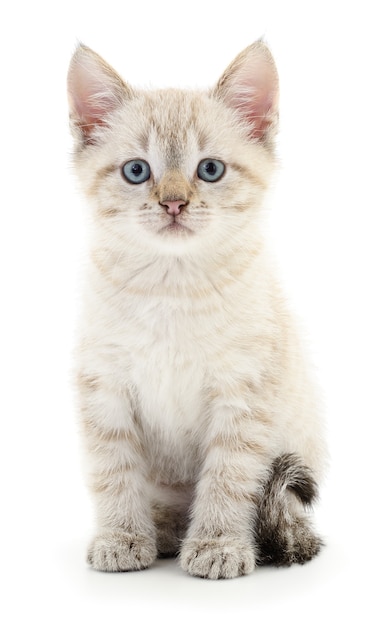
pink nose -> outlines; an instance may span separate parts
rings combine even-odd
[[[176,201],[171,201],[161,202],[162,206],[167,207],[167,212],[169,215],[176,216],[180,214],[182,209],[182,208],[186,206],[186,202],[182,200],[174,200]]]

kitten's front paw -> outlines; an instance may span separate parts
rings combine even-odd
[[[232,578],[248,574],[254,569],[255,563],[255,555],[249,544],[233,539],[220,537],[220,538],[201,540],[196,539],[192,540],[187,540],[182,547],[180,559],[181,566],[185,571],[194,576],[211,579]]]
[[[94,538],[89,548],[87,558],[88,563],[96,570],[111,572],[140,570],[149,567],[156,558],[157,553],[155,541],[145,536],[128,533],[120,530],[105,531]]]

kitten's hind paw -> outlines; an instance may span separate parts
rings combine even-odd
[[[157,552],[155,542],[148,537],[140,535],[128,533],[120,530],[110,530],[102,533],[95,537],[89,548],[87,558],[88,563],[96,570],[112,572],[140,570],[149,567],[156,560]]]
[[[249,545],[235,539],[221,538],[198,540],[187,540],[182,547],[180,559],[181,566],[185,571],[194,576],[211,579],[232,578],[248,574],[254,569],[255,563],[255,556],[253,551]]]

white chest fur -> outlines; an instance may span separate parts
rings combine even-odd
[[[202,364],[196,354],[192,338],[184,337],[177,338],[167,331],[164,338],[155,339],[151,330],[147,336],[143,334],[142,338],[134,348],[130,357],[132,362],[131,373],[132,380],[139,394],[138,398],[143,419],[152,426],[160,426],[169,431],[174,429],[186,430],[190,428],[201,413],[202,405],[202,393],[203,371]]]
[[[95,274],[86,304],[90,314],[88,359],[97,363],[97,369],[102,373],[105,369],[107,379],[114,388],[120,391],[127,387],[135,394],[139,413],[146,430],[162,433],[166,441],[175,442],[196,435],[208,408],[209,384],[221,380],[257,378],[260,369],[258,349],[259,321],[266,319],[258,290],[254,298],[243,274],[240,281],[221,281],[218,287],[211,282],[216,276],[209,275],[209,282],[202,273],[192,278],[179,272],[175,274],[180,281],[178,288],[155,281],[145,289],[143,284],[125,283],[125,288],[118,289]]]

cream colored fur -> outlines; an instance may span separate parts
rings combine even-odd
[[[89,482],[96,505],[98,530],[88,553],[93,568],[108,570],[140,569],[151,565],[169,532],[171,552],[180,549],[166,523],[178,515],[182,529],[180,559],[182,567],[193,575],[212,578],[231,577],[252,571],[257,554],[253,529],[258,491],[276,457],[287,452],[296,453],[319,481],[323,467],[324,452],[318,408],[295,327],[279,287],[263,241],[262,206],[274,165],[272,142],[277,120],[277,73],[269,52],[263,43],[257,43],[242,53],[211,92],[169,90],[143,91],[130,88],[93,52],[81,45],[72,59],[69,76],[72,127],[76,141],[75,166],[92,211],[91,243],[77,361],[81,421],[89,467]],[[121,166],[130,159],[142,159],[150,163],[151,178],[141,184],[130,184],[121,174]],[[218,182],[206,182],[196,176],[197,164],[204,158],[218,159],[226,164],[226,172]],[[165,202],[182,198],[187,204],[175,219],[181,227],[167,230],[173,219],[166,211]]]

